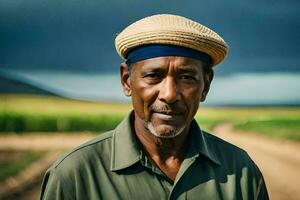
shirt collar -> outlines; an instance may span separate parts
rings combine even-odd
[[[215,150],[214,143],[213,145],[209,139],[208,141],[207,134],[208,133],[205,133],[201,130],[196,121],[196,120],[193,119],[190,126],[190,130],[188,142],[188,148],[186,157],[198,156],[200,154],[199,153],[203,155],[209,159],[216,164],[220,165],[221,164],[217,154]]]
[[[132,111],[117,127],[113,135],[112,143],[111,166],[111,170],[114,171],[120,170],[128,167],[136,163],[140,160],[140,151],[134,129],[131,123],[133,119],[134,112]],[[197,124],[197,123],[194,119],[190,126],[189,141],[187,153],[186,157],[196,156],[200,153],[204,155],[208,158],[215,163],[220,165],[220,162],[217,156],[209,142]]]
[[[140,160],[140,152],[138,146],[137,140],[135,134],[134,129],[131,124],[131,121],[133,121],[134,114],[133,110],[116,128],[114,134],[113,133],[112,143],[111,170],[114,171],[126,168],[134,164]]]

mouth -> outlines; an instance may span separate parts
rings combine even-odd
[[[182,113],[169,110],[165,110],[163,111],[153,112],[154,115],[163,120],[170,121],[176,120],[178,117],[182,116]]]

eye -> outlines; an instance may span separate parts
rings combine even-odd
[[[161,78],[160,74],[156,73],[149,73],[145,75],[144,78],[151,79],[160,79]]]
[[[188,75],[184,74],[180,76],[180,79],[185,80],[196,80],[196,78],[194,76],[190,75]]]
[[[149,84],[155,84],[159,83],[162,79],[162,75],[160,73],[154,72],[148,72],[150,73],[146,73],[143,77],[144,81]]]

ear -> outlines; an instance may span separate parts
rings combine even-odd
[[[201,102],[204,102],[209,91],[211,83],[213,79],[214,75],[214,71],[212,70],[203,70],[204,72],[204,88],[201,99]]]
[[[131,96],[131,92],[130,77],[130,72],[128,67],[127,64],[123,63],[122,63],[120,67],[121,85],[122,83],[123,90],[125,95],[127,96]]]

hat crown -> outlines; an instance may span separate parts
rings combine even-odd
[[[218,34],[207,27],[201,24],[189,19],[188,18],[176,15],[168,14],[156,14],[158,15],[153,15],[142,19],[135,22],[127,27],[123,32],[124,35],[133,33],[131,31],[137,32],[138,31],[144,31],[149,28],[153,30],[161,30],[163,29],[168,30],[171,28],[178,31],[182,30],[187,31],[185,30],[190,30],[191,32],[198,33],[200,32],[208,37],[210,36],[215,37],[220,37],[221,40],[224,41]]]
[[[133,23],[123,30],[115,39],[115,44],[117,51],[122,58],[126,58],[128,51],[139,46],[150,44],[160,44],[175,45],[193,49],[202,52],[206,53],[213,59],[213,67],[223,61],[227,54],[228,50],[228,46],[224,40],[215,32],[207,27],[199,23],[185,17],[169,14],[157,14],[139,20]]]

